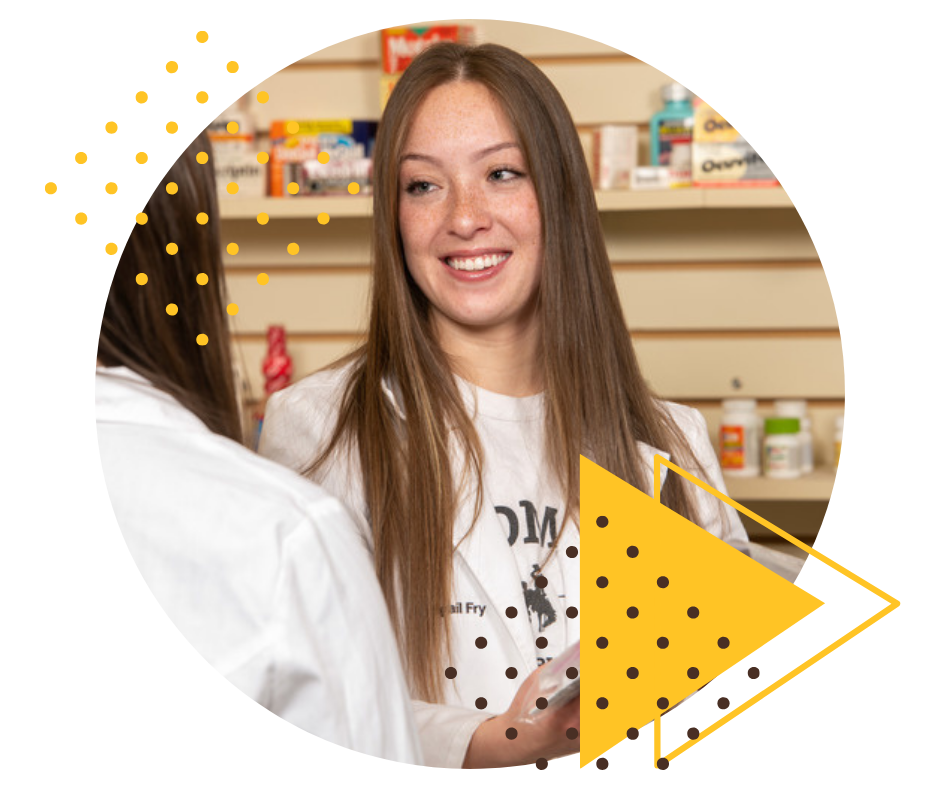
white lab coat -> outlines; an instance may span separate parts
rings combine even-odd
[[[538,666],[540,654],[520,583],[524,580],[506,536],[485,483],[482,518],[464,539],[470,518],[459,515],[454,530],[455,549],[453,603],[486,605],[486,615],[467,615],[465,609],[451,617],[454,651],[450,665],[457,669],[457,679],[446,683],[444,704],[414,703],[425,761],[427,765],[460,768],[472,735],[481,722],[507,709],[524,679]],[[259,452],[296,470],[304,469],[331,435],[349,368],[319,372],[276,394],[269,400]],[[356,452],[336,455],[320,472],[316,481],[348,504],[365,539],[372,545]],[[689,408],[669,403],[670,412],[686,436],[707,477],[724,491],[720,470],[701,414]],[[559,536],[551,562],[556,562],[553,575],[566,594],[565,605],[580,609],[579,561],[565,556],[568,546],[579,546],[579,530],[570,522]],[[690,484],[699,509],[701,526],[721,539],[748,539],[736,512]],[[544,466],[537,453],[518,463],[518,452],[509,452],[516,463],[493,468],[507,448],[491,451],[485,433],[501,426],[491,422],[484,431],[477,422],[488,465],[487,472],[499,478],[535,472],[539,476]],[[579,639],[579,618],[564,619],[564,641],[556,643],[555,655]],[[649,468],[649,486],[651,491],[653,457],[658,451],[642,443],[639,448]],[[539,421],[525,442],[536,443],[542,427]],[[476,698],[486,698],[485,711],[475,708]],[[515,680],[505,677],[509,666],[519,671]],[[514,619],[504,615],[509,606],[520,611]],[[486,637],[486,647],[480,650],[475,643],[478,637]],[[396,397],[389,386],[385,391],[393,404]],[[565,500],[558,490],[548,499]],[[472,393],[468,393],[468,408],[473,408]]]
[[[387,611],[367,551],[343,506],[310,482],[210,430],[178,402],[126,368],[99,368],[96,373],[96,416],[102,467],[116,518],[140,572],[166,613],[192,645],[237,687],[279,716],[326,740],[368,754],[409,763],[422,762],[411,707]]]

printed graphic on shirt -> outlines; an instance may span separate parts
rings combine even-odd
[[[531,585],[523,580],[522,585],[527,613],[531,622],[534,614],[537,619],[538,631],[542,632],[549,626],[555,622],[557,618],[556,612],[544,590],[535,585],[536,578],[540,576],[540,568],[539,564],[533,564],[530,576],[532,581]]]
[[[524,510],[526,525],[526,532],[523,540],[523,544],[538,544],[543,548],[546,544],[546,535],[550,536],[547,546],[552,547],[557,536],[556,529],[556,519],[557,509],[549,506],[545,508],[544,516],[540,519],[535,505],[527,500],[523,500],[518,503]],[[519,536],[519,517],[513,508],[506,506],[495,506],[496,512],[506,518],[509,528],[508,539],[510,546],[514,546]]]

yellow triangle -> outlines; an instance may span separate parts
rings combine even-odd
[[[822,602],[582,456],[581,476],[581,766],[592,761],[625,738],[630,728],[639,728],[661,715],[660,698],[665,698],[670,708],[822,605]],[[596,525],[600,516],[608,518],[606,527]],[[637,678],[628,678],[629,668],[636,668]],[[628,556],[628,548],[637,548],[635,557]],[[598,645],[598,638],[606,638],[605,648]]]

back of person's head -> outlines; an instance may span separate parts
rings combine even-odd
[[[201,419],[212,431],[239,441],[241,437],[240,419],[233,377],[229,332],[225,312],[224,274],[221,261],[218,210],[212,154],[207,133],[201,133],[173,165],[150,198],[132,232],[118,264],[104,310],[98,345],[97,361],[105,367],[126,366],[172,396]],[[196,159],[200,152],[209,156],[204,164]],[[209,339],[205,346],[197,343],[199,334]]]

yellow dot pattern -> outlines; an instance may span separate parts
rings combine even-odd
[[[137,284],[142,286],[147,284],[148,280],[148,276],[144,273],[139,273],[136,277]]]
[[[197,42],[202,43],[206,43],[209,37],[207,31],[199,31],[196,35]]]
[[[227,131],[231,134],[237,134],[239,130],[239,126],[237,122],[231,121],[226,125]]]
[[[148,217],[146,213],[141,212],[136,215],[136,223],[139,225],[144,225],[148,222]]]
[[[79,212],[75,215],[75,219],[76,223],[80,225],[84,225],[87,221],[87,214]]]
[[[208,224],[209,218],[208,216],[204,211],[197,214],[196,220],[198,224],[203,225]]]
[[[205,333],[200,333],[196,339],[197,345],[204,346],[208,344],[208,337]]]
[[[170,61],[166,63],[166,71],[169,73],[176,73],[178,69],[178,64],[174,61]]]
[[[203,273],[199,273],[196,277],[196,281],[198,285],[204,286],[204,285],[208,284],[209,278],[207,274]]]
[[[171,121],[166,124],[166,131],[171,134],[175,134],[178,130],[178,123]]]
[[[231,316],[237,315],[239,311],[238,305],[234,303],[229,303],[226,308],[227,313]]]
[[[174,182],[169,182],[166,186],[166,192],[171,195],[175,195],[178,191],[178,185]]]
[[[105,187],[106,192],[111,195],[115,194],[118,190],[117,184],[113,182],[108,182]]]
[[[53,182],[46,183],[44,188],[46,193],[51,195],[56,193],[57,189],[57,185]]]
[[[325,225],[330,222],[330,217],[327,213],[323,212],[317,215],[317,220],[321,225]]]
[[[199,164],[206,164],[209,158],[208,153],[204,151],[199,151],[196,156],[196,159]]]
[[[318,153],[317,158],[320,164],[327,164],[330,160],[330,155],[327,151],[322,151]]]
[[[294,121],[289,121],[286,125],[286,130],[288,134],[298,134],[300,126],[298,122]]]
[[[257,221],[259,225],[266,225],[269,221],[269,217],[267,213],[262,213],[257,214]]]
[[[265,273],[259,273],[256,278],[259,285],[265,286],[270,280],[269,275]]]
[[[299,245],[296,243],[289,243],[287,247],[287,251],[291,256],[299,254]]]
[[[289,194],[294,195],[298,194],[300,187],[296,182],[292,182],[287,185],[287,190]]]
[[[112,134],[116,133],[118,127],[116,123],[110,120],[105,127],[107,133]]]
[[[171,303],[166,306],[166,313],[171,316],[177,315],[179,310],[177,304]]]
[[[208,94],[204,91],[199,91],[196,96],[197,103],[203,104],[207,103],[208,99]]]
[[[237,194],[239,189],[238,184],[234,182],[229,182],[226,187],[227,194],[233,195]]]
[[[135,158],[138,164],[143,164],[147,163],[148,159],[148,155],[144,152],[138,152]]]
[[[261,164],[267,164],[269,160],[269,156],[267,152],[262,151],[257,154],[257,161]]]
[[[349,194],[354,195],[358,194],[360,190],[360,187],[358,183],[353,182],[348,185],[347,189]]]
[[[145,91],[140,91],[135,96],[137,103],[144,104],[148,99],[148,95]]]
[[[257,101],[262,104],[268,103],[269,98],[269,94],[265,91],[260,91],[257,95]]]
[[[87,154],[83,152],[78,152],[75,156],[75,161],[79,164],[83,164],[87,162]]]
[[[166,250],[169,255],[176,255],[178,252],[178,244],[171,242],[166,245]]]
[[[238,244],[233,242],[227,245],[226,250],[228,254],[233,256],[238,254],[239,250]]]
[[[238,63],[235,61],[231,61],[227,63],[226,68],[229,73],[235,73],[238,71],[239,67]]]
[[[105,250],[107,254],[112,255],[116,254],[118,248],[116,244],[112,242],[106,245]]]

